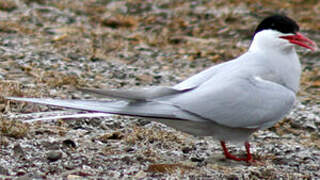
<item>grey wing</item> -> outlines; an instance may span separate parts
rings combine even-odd
[[[181,89],[177,89],[169,87],[150,87],[152,88],[132,89],[127,89],[129,90],[123,89],[117,89],[113,90],[103,89],[90,89],[80,88],[78,89],[84,92],[97,94],[113,98],[126,100],[133,101],[147,101],[152,99],[161,97],[165,96],[169,96],[179,94],[191,90],[196,87],[192,87]]]
[[[115,101],[93,100],[66,100],[60,99],[38,98],[31,98],[9,97],[5,98],[12,100],[29,102],[64,107],[74,109],[86,110],[91,111],[125,115],[146,117],[159,118],[164,118],[185,120],[206,121],[198,117],[188,113],[169,103],[153,101],[155,99],[161,97],[168,97],[184,93],[189,91],[194,88],[186,88],[179,90],[173,88],[167,87],[154,87],[147,89],[115,90],[84,89],[80,89],[86,92],[94,93],[118,99],[122,99]]]
[[[6,99],[20,101],[42,104],[63,107],[73,109],[84,110],[96,112],[101,112],[113,114],[117,114],[124,115],[145,117],[156,118],[164,118],[182,120],[204,121],[206,121],[187,112],[184,111],[173,105],[165,103],[149,101],[137,101],[133,102],[123,101],[112,101],[90,100],[79,100],[71,99],[73,100],[61,99],[39,98],[30,98],[10,97],[6,97]]]
[[[284,117],[285,114],[289,112],[293,105],[295,100],[295,93],[285,87],[270,81],[263,80],[259,78],[236,78],[220,83],[216,81],[210,82],[210,80],[201,86],[193,90],[175,97],[169,100],[173,104],[174,104],[181,109],[205,119],[210,120],[222,125],[229,127],[256,128],[265,128],[270,127],[279,120]]]

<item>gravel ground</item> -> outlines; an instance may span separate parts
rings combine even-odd
[[[261,1],[253,3],[249,0],[215,1],[180,0],[176,1],[162,0],[147,1],[137,0],[118,1],[104,0],[75,1],[67,0],[7,0],[0,2],[0,108],[2,112],[0,119],[0,179],[110,179],[151,179],[155,178],[166,179],[320,179],[320,69],[319,52],[312,53],[297,47],[303,67],[299,100],[294,110],[283,120],[270,129],[257,132],[251,137],[252,151],[256,162],[249,164],[224,159],[219,143],[210,137],[195,137],[175,130],[162,124],[143,119],[112,115],[101,117],[75,117],[87,115],[87,113],[25,103],[6,101],[3,96],[44,97],[76,99],[83,98],[101,98],[78,92],[74,87],[107,88],[129,88],[141,86],[173,85],[208,67],[234,58],[247,50],[255,27],[259,21],[268,15],[278,12],[285,13],[299,22],[302,32],[315,41],[320,42],[320,1]],[[244,155],[244,147],[228,144],[233,154]],[[73,116],[40,121],[34,119],[58,116]]]

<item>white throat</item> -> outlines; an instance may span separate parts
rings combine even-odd
[[[296,53],[294,45],[287,40],[279,38],[281,36],[285,35],[285,34],[272,30],[264,30],[256,34],[248,51],[249,52],[257,53],[264,57],[260,60],[263,60],[266,66],[269,66],[274,72],[276,76],[274,77],[279,77],[279,79],[274,79],[274,81],[290,89],[296,93],[299,89],[299,85],[301,72],[301,65],[298,57]]]

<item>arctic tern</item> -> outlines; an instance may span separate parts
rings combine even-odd
[[[252,162],[253,158],[250,152],[250,145],[247,139],[253,132],[271,127],[285,116],[293,107],[298,89],[301,71],[301,65],[294,46],[297,45],[314,51],[317,47],[313,41],[299,33],[299,27],[295,21],[284,15],[274,15],[264,19],[256,28],[252,42],[247,52],[235,59],[214,66],[191,77],[172,87],[155,87],[146,89],[114,90],[81,89],[88,92],[102,95],[119,100],[112,101],[88,100],[69,100],[34,98],[6,97],[11,100],[24,101],[90,111],[133,116],[145,117],[165,124],[178,130],[198,136],[213,136],[219,140],[223,149],[226,158],[241,161]],[[225,142],[243,142],[246,149],[246,158],[241,158],[233,155],[228,151]]]

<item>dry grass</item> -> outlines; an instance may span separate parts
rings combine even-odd
[[[29,124],[18,121],[8,119],[4,118],[6,117],[0,116],[0,134],[6,136],[8,136],[16,138],[22,138],[26,136],[30,130],[29,126],[30,126]]]
[[[195,168],[188,166],[180,164],[152,164],[148,166],[147,172],[159,173],[174,174],[183,174],[187,172],[189,172],[193,169]]]
[[[14,21],[2,20],[0,20],[0,32],[7,33],[11,33],[16,34],[14,33],[23,34],[29,35],[34,33],[34,30],[28,27],[22,25],[18,22]],[[0,5],[1,7],[1,3]]]
[[[17,8],[17,6],[14,0],[2,0],[4,1],[0,1],[0,10],[4,11],[8,11],[8,12],[12,11]]]
[[[139,144],[160,143],[162,147],[163,146],[171,146],[174,141],[177,144],[182,144],[183,142],[174,132],[170,132],[154,128],[150,129],[137,126],[132,127],[134,128],[130,128],[130,130],[124,139],[126,143],[133,144]]]

